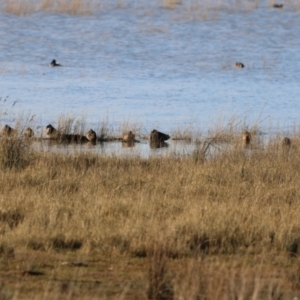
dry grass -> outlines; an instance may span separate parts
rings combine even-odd
[[[31,155],[31,151],[28,145],[24,139],[20,137],[16,136],[2,136],[0,147],[0,166],[3,170],[15,168],[13,169],[21,169],[25,167],[30,163]]]
[[[182,2],[182,0],[163,0],[162,7],[166,9],[174,9],[176,6],[184,4]]]
[[[175,284],[175,299],[264,299],[292,299],[296,293],[287,293],[283,282],[279,279],[282,275],[277,271],[267,275],[259,262],[253,267],[250,266],[238,257],[235,262],[221,262],[217,260],[213,262],[205,258],[191,260],[182,270]]]
[[[82,153],[65,154],[45,153],[32,153],[20,137],[1,138],[0,161],[0,257],[1,269],[13,274],[13,281],[6,281],[8,300],[12,289],[19,290],[16,285],[21,276],[47,278],[48,287],[54,285],[58,295],[49,298],[56,299],[66,292],[72,300],[98,295],[98,299],[113,296],[117,299],[132,299],[137,295],[136,299],[273,299],[288,299],[299,292],[298,256],[300,251],[299,216],[300,146],[297,135],[293,136],[291,148],[282,148],[283,135],[272,138],[264,145],[257,130],[250,130],[253,138],[247,147],[242,146],[241,135],[234,132],[214,132],[199,144],[200,152],[184,157],[140,158],[106,157]],[[136,268],[130,269],[127,282],[124,286],[122,267],[115,271],[113,278],[106,274],[107,284],[112,280],[123,282],[118,288],[114,286],[104,287],[88,279],[89,284],[97,284],[97,289],[81,288],[72,282],[71,271],[62,270],[60,260],[71,260],[77,261],[83,258],[89,262],[85,270],[75,275],[82,280],[84,276],[93,277],[102,258],[108,266],[110,260],[130,261]],[[47,285],[36,286],[35,280],[29,279],[33,291],[44,294]],[[64,276],[65,288],[57,287],[52,279]],[[26,265],[20,264],[25,254],[31,257],[31,263]],[[50,257],[54,257],[50,267],[44,267]],[[75,122],[66,120],[65,124],[73,128]],[[20,294],[31,293],[22,286]],[[76,264],[70,263],[68,269],[77,268]],[[40,254],[44,263],[36,261]],[[95,261],[96,266],[91,267],[91,261]],[[0,273],[1,279],[7,273]],[[260,268],[255,268],[259,260]],[[137,260],[147,262],[138,264]],[[294,268],[291,262],[297,262]]]
[[[5,0],[3,4],[3,8],[6,13],[17,15],[24,15],[36,12],[37,11],[44,11],[54,13],[60,13],[78,15],[84,15],[91,14],[96,11],[99,7],[99,2],[92,0],[87,1],[81,0],[41,0],[37,1],[27,0]]]
[[[0,8],[7,13],[17,15],[25,15],[41,11],[53,13],[59,13],[77,15],[86,15],[93,14],[101,9],[128,9],[128,8],[139,11],[141,8],[145,10],[145,13],[150,13],[150,10],[163,8],[176,12],[174,19],[185,19],[210,20],[216,18],[218,12],[222,11],[239,12],[249,12],[267,4],[259,0],[230,1],[226,0],[216,1],[201,1],[193,0],[189,1],[177,0],[158,0],[153,3],[144,1],[134,2],[126,0],[111,1],[107,0],[99,1],[101,0],[40,0],[36,1],[32,0],[3,0]],[[295,0],[291,0],[285,3],[285,6],[295,9],[299,9],[299,1]],[[273,9],[273,4],[276,3],[272,0],[268,1],[267,6]]]
[[[76,118],[73,116],[69,116],[61,115],[58,119],[57,123],[57,127],[55,127],[60,133],[65,134],[76,134],[83,135],[87,132],[86,119],[85,117],[80,118]]]

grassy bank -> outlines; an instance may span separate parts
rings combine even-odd
[[[300,281],[298,255],[300,239],[299,172],[300,155],[297,140],[293,138],[291,148],[284,148],[281,143],[282,137],[276,137],[263,146],[253,140],[247,148],[238,143],[230,147],[221,148],[208,159],[203,151],[209,152],[211,144],[200,143],[199,150],[187,157],[139,158],[105,157],[82,153],[66,155],[32,152],[30,146],[19,137],[2,137],[0,151],[0,239],[1,275],[6,299],[30,299],[33,292],[45,296],[41,299],[54,299],[94,297],[102,298],[203,299],[286,299],[297,293]],[[84,265],[77,265],[73,262],[84,261]]]

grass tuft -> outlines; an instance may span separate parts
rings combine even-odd
[[[11,259],[15,257],[15,255],[14,248],[9,246],[5,243],[1,243],[0,246],[0,258]]]
[[[37,11],[44,11],[52,13],[59,13],[77,15],[89,15],[99,8],[99,4],[95,1],[73,0],[41,0],[37,1],[25,0],[5,0],[3,4],[4,10],[7,13],[17,15],[25,15],[33,13]]]
[[[23,138],[13,135],[15,136],[2,136],[0,144],[0,168],[5,169],[23,169],[29,164],[31,156],[31,152],[27,145],[24,142]]]
[[[56,250],[67,250],[74,251],[79,250],[82,246],[83,244],[81,240],[77,239],[70,238],[66,238],[62,235],[55,236],[57,237],[52,238],[51,243],[52,248]]]
[[[0,222],[8,224],[11,230],[12,229],[20,224],[24,219],[24,215],[18,210],[13,210],[15,211],[10,211],[4,212],[0,211]]]
[[[149,253],[150,257],[149,278],[149,285],[147,295],[149,300],[172,300],[174,295],[173,288],[170,278],[168,278],[167,269],[167,259],[166,250],[160,246],[156,246],[153,252]]]

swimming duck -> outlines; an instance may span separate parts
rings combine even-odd
[[[246,130],[245,130],[242,135],[242,141],[244,145],[249,145],[251,141],[251,136],[250,132],[249,132]]]
[[[132,131],[131,131],[124,133],[122,136],[122,141],[125,142],[134,142],[135,138],[135,134],[132,133]]]
[[[169,139],[170,137],[169,135],[165,134],[154,129],[151,133],[150,136],[150,148],[157,149],[155,148],[159,148],[168,147],[168,145],[165,141]]]
[[[3,129],[2,130],[2,135],[8,136],[12,135],[16,133],[16,130],[12,128],[8,125],[5,125]]]
[[[169,139],[170,137],[169,135],[165,134],[154,129],[154,131],[153,129],[150,135],[150,143],[160,143],[165,141]]]
[[[274,4],[273,7],[276,8],[283,8],[283,4]]]
[[[245,67],[243,63],[240,62],[236,62],[235,66],[238,68],[244,68]]]
[[[84,143],[92,140],[87,137],[87,135],[85,136],[78,134],[66,134],[62,133],[57,130],[50,124],[46,126],[46,132],[50,139],[51,140],[55,140],[59,142],[74,143]],[[89,132],[87,134],[91,132],[89,130]]]
[[[57,63],[55,59],[54,58],[50,64],[50,66],[54,67],[58,67],[63,65]]]
[[[88,140],[92,142],[96,142],[97,137],[96,132],[91,129],[85,134],[87,135],[85,135]]]
[[[46,126],[46,134],[51,137],[52,136],[58,133],[56,129],[50,124]]]
[[[282,139],[282,147],[284,147],[289,148],[291,145],[291,139],[287,137],[284,137],[283,141]]]
[[[24,134],[25,138],[30,138],[34,136],[34,134],[33,130],[29,127],[24,131]]]

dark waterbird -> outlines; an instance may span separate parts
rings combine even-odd
[[[170,138],[170,136],[164,133],[158,131],[154,129],[151,133],[150,136],[150,147],[152,148],[156,148],[167,147],[168,145],[168,144],[164,142]]]
[[[58,67],[63,66],[61,64],[57,63],[55,59],[54,58],[50,64],[50,66],[54,67]]]
[[[282,139],[282,147],[286,148],[290,148],[291,144],[291,139],[287,137],[284,137],[283,141]]]
[[[154,131],[153,129],[150,135],[150,142],[163,142],[169,139],[170,137],[170,136],[164,133],[158,131],[154,129]]]
[[[279,9],[283,8],[283,4],[275,4],[274,3],[273,8],[279,8]]]

